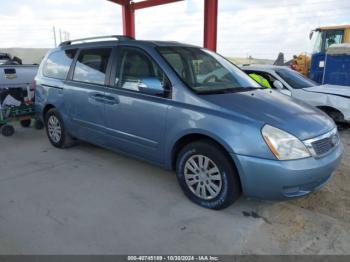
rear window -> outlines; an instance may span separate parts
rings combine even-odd
[[[82,50],[79,56],[74,71],[73,80],[83,82],[85,82],[104,85],[105,81],[105,76],[108,63],[111,52],[111,48],[101,48],[97,49]]]
[[[68,74],[69,69],[74,58],[76,51],[76,49],[70,49],[72,50],[68,50],[58,51],[51,54],[49,56],[47,59],[43,69],[43,74],[44,76],[58,79],[66,79]]]

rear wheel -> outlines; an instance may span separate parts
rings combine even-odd
[[[52,145],[59,148],[66,148],[71,146],[74,145],[74,141],[72,137],[71,137],[66,129],[62,118],[58,111],[54,108],[51,108],[47,113],[45,117],[45,122],[47,135]]]
[[[240,181],[237,173],[231,161],[225,152],[216,144],[208,140],[197,141],[184,147],[180,152],[177,159],[177,177],[180,185],[183,191],[188,198],[195,203],[203,207],[213,209],[222,209],[228,206],[240,197],[241,190]]]

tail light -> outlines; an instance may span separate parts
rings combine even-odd
[[[35,91],[36,87],[36,80],[33,80],[31,86],[30,90],[33,91]]]

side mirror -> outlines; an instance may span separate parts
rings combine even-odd
[[[315,30],[312,30],[309,34],[309,38],[311,41],[314,31]]]
[[[273,83],[273,85],[276,89],[281,90],[285,89],[284,88],[283,84],[278,80],[275,80]]]
[[[162,83],[161,82],[158,78],[154,77],[146,77],[148,78],[144,78],[138,82],[138,87],[141,93],[142,92],[151,95],[164,96],[165,94],[165,90]]]

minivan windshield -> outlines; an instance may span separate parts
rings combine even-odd
[[[202,94],[224,93],[245,91],[262,87],[243,72],[231,63],[215,53],[208,50],[194,47],[187,47],[178,46],[174,47],[159,47],[157,48],[160,53],[181,79],[185,83],[193,90],[197,93]]]
[[[295,89],[299,89],[303,88],[312,87],[317,85],[317,83],[306,77],[298,72],[294,71],[290,69],[279,69],[275,71],[279,76],[293,88]]]

